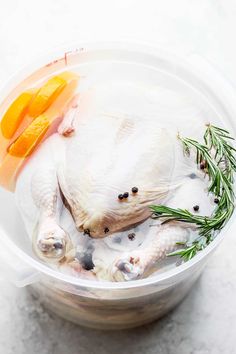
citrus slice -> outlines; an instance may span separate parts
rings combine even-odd
[[[64,88],[51,104],[49,108],[42,114],[35,118],[30,117],[27,113],[21,125],[14,136],[14,141],[10,144],[6,150],[6,154],[2,156],[2,161],[0,164],[0,184],[5,188],[11,191],[14,191],[17,177],[30,156],[38,147],[42,141],[56,131],[57,128],[63,117],[70,108],[73,103],[73,100],[78,83],[79,77],[75,74],[69,72],[65,72],[59,75],[66,83]]]
[[[1,122],[1,127],[2,135],[7,139],[11,139],[15,133],[17,129],[21,123],[26,113],[30,103],[34,95],[34,90],[30,91],[24,92],[17,97],[10,106],[4,115]]]
[[[33,151],[35,147],[37,147],[42,140],[48,129],[54,122],[61,120],[68,109],[69,104],[72,100],[73,95],[75,90],[77,86],[77,76],[76,79],[73,75],[73,79],[68,83],[66,87],[61,94],[48,109],[46,112],[34,119],[26,129],[19,136],[10,146],[8,149],[8,153],[14,156],[24,158],[30,155]]]
[[[66,80],[58,76],[55,76],[48,80],[40,89],[38,93],[33,100],[29,108],[29,115],[32,117],[36,117],[43,113],[59,95],[66,85]]]
[[[25,157],[29,156],[34,149],[40,142],[46,133],[50,125],[50,121],[46,115],[42,115],[38,117],[24,130],[24,131],[16,140],[15,142],[11,144],[8,150],[8,154],[18,157]]]
[[[75,96],[75,91],[78,85],[79,76],[73,73],[69,72],[65,72],[61,74],[59,76],[67,82],[66,86],[61,93],[57,98],[50,106],[46,112],[48,117],[49,117],[50,121],[52,121],[59,116],[62,118],[63,116],[67,111],[73,100],[74,94]]]

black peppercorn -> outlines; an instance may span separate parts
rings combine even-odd
[[[84,232],[84,234],[90,236],[90,230],[89,229],[85,229]]]
[[[200,164],[200,169],[202,170],[206,168],[206,162],[204,161],[203,160]]]
[[[219,203],[219,199],[217,198],[215,198],[214,201],[214,203],[218,204]]]
[[[132,193],[134,193],[134,194],[138,192],[138,188],[137,187],[133,187],[132,189]]]
[[[128,234],[128,236],[129,240],[133,241],[135,238],[135,233],[132,233]]]
[[[109,228],[107,226],[106,228],[105,226],[104,231],[105,234],[109,232]]]
[[[124,197],[125,199],[129,197],[129,193],[127,192],[126,191],[123,195],[123,199]]]
[[[193,207],[194,211],[198,211],[199,209],[199,205],[196,205]]]
[[[123,194],[119,194],[118,197],[119,200],[122,200],[124,198]]]

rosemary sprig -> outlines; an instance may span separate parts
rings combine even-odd
[[[184,209],[176,209],[161,205],[154,205],[150,207],[153,213],[153,218],[164,218],[165,222],[176,221],[195,224],[198,230],[199,236],[194,241],[183,244],[184,248],[170,254],[169,256],[178,255],[186,261],[194,257],[198,251],[202,250],[211,242],[214,237],[215,232],[221,230],[229,220],[233,213],[234,209],[234,192],[233,188],[234,178],[234,173],[236,170],[236,162],[235,155],[236,149],[232,146],[230,141],[233,140],[228,131],[209,124],[204,135],[204,145],[190,138],[179,138],[183,145],[184,153],[189,156],[193,147],[196,151],[196,163],[204,167],[205,173],[209,176],[210,184],[208,188],[208,192],[212,193],[219,199],[219,203],[211,216],[205,216],[195,215]]]
[[[216,127],[212,125],[208,125],[206,131],[204,135],[204,139],[205,143],[211,151],[212,148],[216,149],[215,150],[215,154],[214,159],[218,160],[218,164],[222,162],[226,164],[230,163],[234,171],[236,170],[236,162],[235,158],[233,154],[236,150],[229,142],[228,140],[234,140],[229,134],[229,132],[221,128]]]

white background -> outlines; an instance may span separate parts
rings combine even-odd
[[[78,43],[89,40],[120,40],[125,39],[149,42],[178,54],[185,58],[194,53],[199,54],[210,61],[236,85],[236,0],[230,0],[76,0],[43,0],[39,1],[29,0],[0,0],[0,84],[23,65],[31,61],[40,53],[50,51],[55,47],[74,42]],[[236,321],[236,235],[232,232],[228,236],[207,267],[206,271],[189,296],[175,311],[159,322],[136,330],[108,333],[79,328],[47,314],[36,301],[31,298],[26,289],[19,289],[1,280],[0,301],[0,354],[78,354],[114,354],[138,353],[155,354],[192,354],[230,354],[236,353],[235,345]]]

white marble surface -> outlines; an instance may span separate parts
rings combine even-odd
[[[236,4],[234,0],[118,0],[43,0],[39,1],[25,0],[0,0],[0,78],[2,82],[17,69],[34,58],[41,52],[73,41],[130,39],[151,42],[186,57],[194,53],[198,53],[209,60],[231,79],[236,84],[236,52],[235,48],[236,16]],[[17,289],[6,281],[1,281],[0,302],[0,353],[5,354],[85,354],[127,353],[166,354],[231,354],[235,353],[236,303],[236,261],[235,257],[236,239],[233,229],[210,262],[203,275],[187,298],[175,311],[159,322],[142,328],[123,332],[101,332],[80,328],[65,322],[55,316],[48,315],[34,299],[28,294],[27,289]]]

